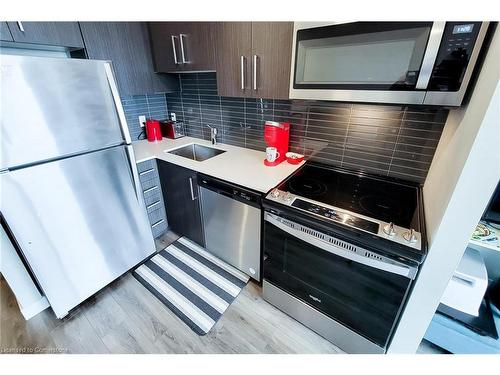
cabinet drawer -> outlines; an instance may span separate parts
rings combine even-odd
[[[156,178],[158,178],[158,173],[156,169],[157,168],[151,167],[153,168],[149,168],[141,172],[139,172],[140,181],[143,182]]]
[[[165,220],[161,220],[153,224],[151,228],[152,229],[153,237],[156,238],[157,238],[165,232],[168,228],[168,224],[166,220],[165,218]]]
[[[148,206],[156,202],[161,199],[161,191],[159,187],[160,186],[155,186],[149,189],[148,189],[143,192],[144,197],[145,205]]]
[[[162,197],[158,197],[158,200],[155,201],[154,198],[151,198],[152,203],[146,205],[146,209],[148,214],[156,210],[162,206],[164,204],[162,199],[160,198]]]
[[[155,238],[164,233],[168,229],[168,224],[164,207],[162,204],[154,206],[157,208],[148,212],[148,216],[152,231]]]
[[[159,179],[154,176],[151,177],[154,177],[143,181],[141,181],[141,184],[143,192],[146,192],[150,190],[156,186],[159,188],[160,187],[160,183]]]
[[[137,169],[139,173],[140,174],[150,169],[157,169],[156,166],[156,162],[154,159],[150,159],[139,163],[137,163]]]
[[[146,209],[154,238],[158,237],[168,229],[165,207],[160,183],[156,160],[152,159],[137,164],[137,167],[141,184]]]
[[[159,224],[157,225],[159,225],[162,220],[165,220],[165,216],[160,208],[148,213],[149,220],[152,226]]]

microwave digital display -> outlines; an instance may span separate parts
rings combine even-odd
[[[471,33],[474,25],[472,24],[467,24],[463,25],[455,25],[453,28],[452,34],[458,34]]]

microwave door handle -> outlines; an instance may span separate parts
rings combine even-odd
[[[433,22],[429,38],[423,59],[421,67],[415,88],[418,89],[427,89],[428,85],[432,72],[439,50],[446,22],[438,21],[440,22]]]
[[[373,268],[385,271],[393,274],[397,274],[406,277],[410,279],[414,279],[416,272],[416,268],[402,264],[390,263],[363,256],[341,248],[332,244],[330,244],[302,231],[290,227],[282,223],[281,221],[266,213],[265,220],[292,236],[297,238],[311,245],[338,256],[367,266]]]

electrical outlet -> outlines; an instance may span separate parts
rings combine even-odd
[[[139,117],[140,126],[143,127],[144,127],[146,122],[146,116],[142,115],[140,116]]]
[[[171,120],[174,122],[176,122],[176,114],[173,112],[171,112]]]

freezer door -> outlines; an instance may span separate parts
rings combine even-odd
[[[109,149],[8,172],[0,175],[2,187],[2,212],[27,261],[57,316],[62,318],[71,309],[153,253],[155,248],[146,213],[136,195],[129,162],[124,145]]]
[[[2,55],[0,61],[1,66],[0,81],[2,86],[0,111],[1,137],[0,169],[11,169],[18,166],[104,148],[113,145],[125,143],[124,127],[118,115],[122,110],[119,100],[115,100],[111,87],[115,87],[113,76],[106,72],[110,66],[108,62],[91,60]]]

